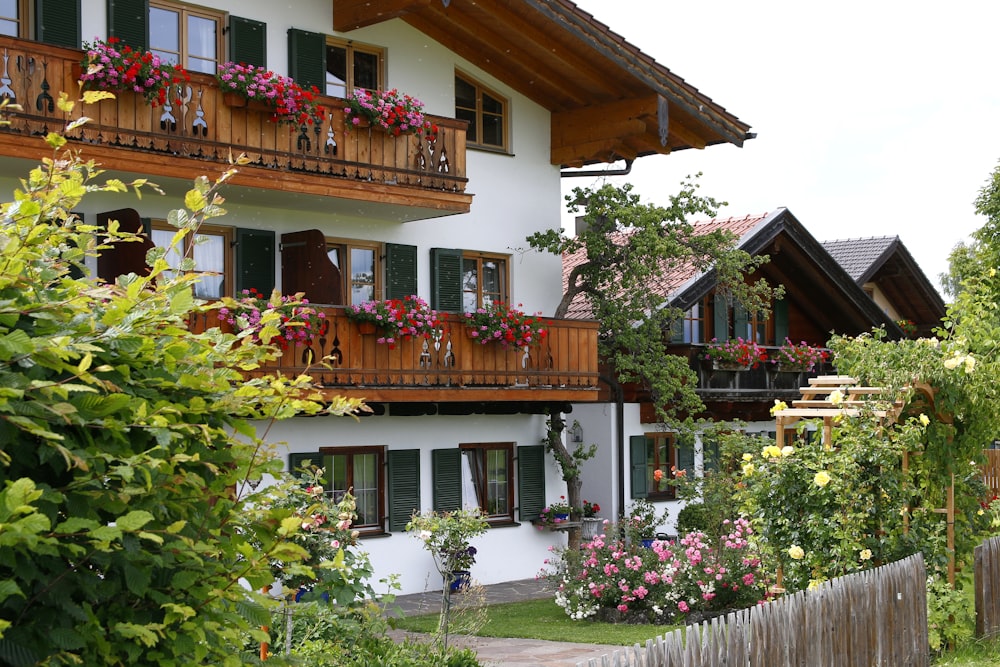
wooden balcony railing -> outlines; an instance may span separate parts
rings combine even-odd
[[[471,402],[483,401],[554,402],[559,401],[590,402],[598,400],[597,323],[592,321],[548,320],[548,334],[541,344],[525,349],[504,348],[494,343],[484,345],[468,336],[462,316],[444,314],[445,325],[440,339],[407,339],[392,347],[378,342],[375,334],[362,334],[357,324],[346,317],[343,307],[322,307],[328,324],[325,332],[307,345],[298,344],[289,347],[277,361],[247,375],[260,375],[277,371],[291,375],[308,373],[317,385],[337,395],[365,398],[369,402]],[[196,316],[191,330],[200,331],[220,325],[215,311]]]
[[[230,157],[244,153],[251,159],[249,172],[259,167],[262,173],[242,175],[246,184],[279,190],[342,197],[449,212],[468,212],[472,195],[466,195],[466,123],[453,119],[427,116],[440,129],[434,140],[411,134],[395,137],[376,129],[345,128],[344,100],[322,96],[328,115],[322,125],[296,126],[271,122],[269,111],[227,106],[213,76],[193,72],[189,83],[172,87],[167,105],[153,108],[141,95],[131,92],[116,93],[118,98],[76,110],[72,116],[87,115],[93,121],[66,135],[70,139],[88,143],[105,168],[123,168],[153,175],[190,178],[205,170],[204,161],[226,164]],[[38,136],[63,127],[68,118],[54,103],[61,90],[76,98],[82,51],[0,36],[1,67],[0,94],[23,106],[0,136],[0,142],[10,142],[12,137],[30,138],[34,141],[18,148],[3,146],[3,153],[27,157],[41,153]]]
[[[787,394],[789,398],[798,398],[799,388],[806,385],[810,377],[832,373],[832,367],[827,363],[819,364],[811,371],[798,371],[790,372],[770,363],[762,363],[756,367],[743,370],[733,370],[715,367],[706,357],[706,347],[702,344],[688,346],[674,346],[671,351],[687,356],[691,367],[698,375],[698,391],[704,400],[715,398],[734,398],[757,399],[771,397],[782,398]],[[779,348],[762,346],[772,359]]]

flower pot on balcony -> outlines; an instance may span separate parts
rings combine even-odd
[[[245,108],[250,111],[273,112],[274,108],[269,104],[259,100],[249,99],[235,92],[224,92],[222,96],[224,104],[229,107],[236,108]]]
[[[359,322],[358,325],[359,332],[363,335],[372,335],[376,333],[377,328],[374,322]]]
[[[749,370],[749,367],[736,362],[713,361],[712,366],[713,370],[730,371],[745,371]]]

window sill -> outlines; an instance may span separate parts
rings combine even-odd
[[[469,150],[473,150],[491,153],[504,156],[514,157],[514,154],[506,149],[499,147],[482,144],[467,143],[466,148]]]
[[[503,528],[518,527],[522,524],[516,521],[510,520],[500,520],[502,521],[489,522],[488,527],[492,529],[493,528]]]

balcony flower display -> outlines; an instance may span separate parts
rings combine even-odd
[[[324,312],[308,305],[308,300],[303,298],[301,294],[293,295],[281,295],[276,289],[267,299],[255,289],[242,290],[242,295],[239,299],[223,298],[222,305],[218,310],[219,320],[230,324],[236,334],[249,330],[251,339],[257,342],[264,340],[284,350],[294,343],[308,344],[325,330],[327,325]],[[271,326],[276,328],[268,335],[264,332]],[[276,313],[278,318],[267,317],[270,312]]]
[[[798,344],[792,343],[787,337],[784,344],[774,352],[771,362],[781,371],[802,372],[800,371],[811,372],[819,364],[826,360],[830,354],[821,348],[811,346],[803,341]]]
[[[244,100],[262,103],[272,114],[271,121],[278,123],[286,123],[295,125],[320,124],[325,117],[325,108],[318,103],[319,90],[314,86],[307,90],[288,77],[279,75],[262,67],[230,62],[218,66],[216,77],[221,92],[235,95]]]
[[[153,107],[166,103],[169,86],[191,79],[186,70],[174,64],[162,60],[158,55],[134,50],[129,45],[120,45],[118,37],[110,37],[106,41],[96,40],[92,43],[83,43],[87,55],[81,63],[82,72],[79,79],[86,90],[131,91],[142,94]]]
[[[389,345],[392,349],[399,341],[414,338],[431,338],[436,336],[441,329],[442,323],[436,311],[430,309],[426,301],[414,294],[400,299],[365,302],[361,304],[346,306],[345,315],[354,322],[373,324],[380,335],[376,342]]]
[[[384,92],[358,88],[353,90],[347,99],[347,105],[344,109],[347,128],[356,127],[366,122],[395,136],[403,134],[425,131],[430,135],[436,135],[438,128],[426,120],[423,113],[423,103],[419,100],[394,89]]]
[[[530,316],[518,309],[501,302],[496,302],[464,314],[469,336],[484,344],[495,342],[502,346],[519,348],[539,344],[548,334],[540,312]]]
[[[738,338],[721,342],[714,338],[706,347],[705,359],[712,361],[717,367],[726,367],[757,368],[761,362],[767,361],[768,357],[766,351],[755,342]]]

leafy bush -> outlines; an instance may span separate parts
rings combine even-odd
[[[679,511],[676,522],[676,526],[678,534],[684,534],[692,532],[701,532],[708,533],[712,532],[714,528],[713,523],[714,516],[710,509],[703,502],[689,502]]]

